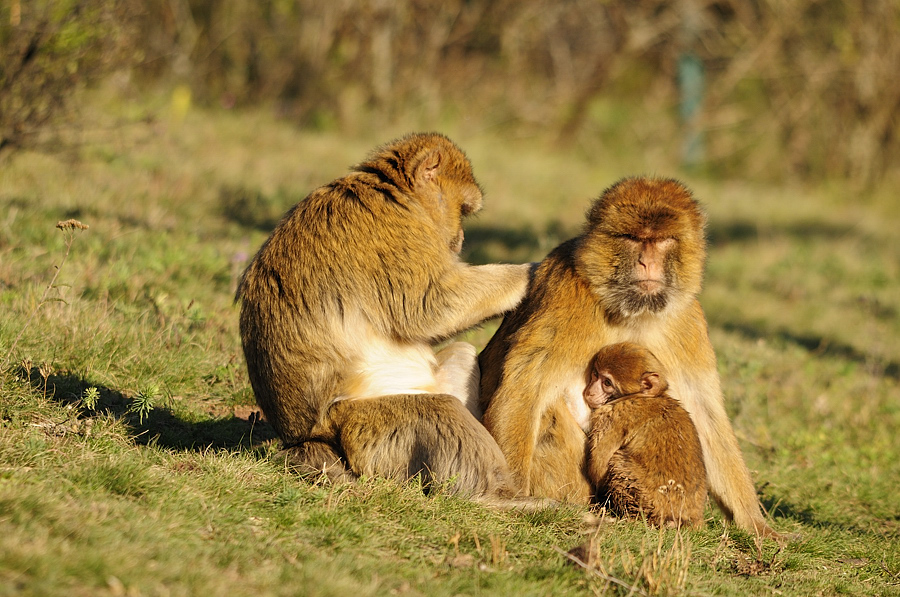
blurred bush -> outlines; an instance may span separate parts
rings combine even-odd
[[[702,35],[702,53],[712,70],[710,92],[704,107],[704,127],[710,131],[710,159],[728,162],[731,155],[743,156],[737,162],[756,172],[772,171],[811,177],[844,176],[865,185],[878,181],[889,167],[900,162],[900,5],[895,0],[755,0],[751,2],[733,0],[707,5],[707,24]]]
[[[132,37],[129,33],[124,2],[118,0],[7,0],[0,5],[0,149],[28,145],[48,125],[55,122],[68,106],[75,89],[127,63],[127,46]]]
[[[702,142],[701,161],[714,172],[762,177],[847,177],[863,185],[877,182],[892,164],[900,163],[900,76],[900,3],[891,0],[405,0],[124,0],[141,23],[131,44],[142,59],[137,72],[146,81],[171,80],[190,85],[195,99],[228,107],[270,103],[284,116],[309,127],[344,126],[349,128],[411,114],[426,122],[465,111],[492,124],[550,132],[563,142],[632,137],[642,149]],[[21,64],[34,35],[4,24],[1,29],[5,73],[7,56]],[[60,4],[96,8],[79,13],[86,31],[97,31],[114,0],[69,0]],[[687,99],[688,86],[697,94]]]

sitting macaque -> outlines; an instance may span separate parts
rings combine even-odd
[[[631,518],[643,518],[657,526],[679,527],[683,525],[701,526],[707,495],[707,479],[699,437],[687,411],[666,393],[668,385],[659,362],[649,350],[632,343],[619,343],[605,347],[596,354],[589,370],[591,377],[583,393],[585,402],[592,410],[588,446],[588,476],[595,489],[595,501],[606,504],[615,515]]]
[[[480,375],[474,346],[457,341],[435,354],[432,347],[472,326],[515,308],[526,292],[531,266],[503,264],[470,265],[460,258],[463,219],[482,207],[482,193],[467,157],[453,141],[437,133],[412,134],[382,146],[345,176],[315,190],[285,215],[244,272],[237,295],[241,302],[240,331],[250,382],[259,406],[283,442],[288,459],[297,470],[307,474],[324,474],[337,481],[377,475],[401,481],[420,475],[424,481],[491,504],[515,506],[518,491],[499,446],[479,420],[478,390]]]
[[[764,518],[756,490],[728,415],[705,316],[697,297],[701,289],[706,251],[704,212],[689,189],[677,180],[634,176],[615,183],[593,202],[582,234],[559,245],[535,268],[524,299],[504,320],[479,357],[481,382],[479,398],[485,426],[496,440],[521,494],[587,504],[594,493],[587,472],[586,434],[591,428],[591,413],[582,396],[587,378],[586,368],[598,348],[620,342],[635,342],[651,351],[665,368],[669,395],[686,409],[701,441],[709,492],[727,519],[756,536],[784,540]]]

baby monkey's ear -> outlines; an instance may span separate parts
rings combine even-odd
[[[664,389],[661,382],[659,374],[652,372],[648,372],[643,375],[641,381],[641,393],[647,396],[658,396]]]

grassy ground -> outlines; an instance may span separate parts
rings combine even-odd
[[[722,514],[710,506],[705,529],[690,532],[656,531],[638,523],[599,522],[577,507],[535,513],[495,512],[440,493],[425,498],[414,482],[401,488],[372,479],[354,486],[333,486],[286,472],[269,428],[254,421],[232,300],[236,278],[282,212],[316,186],[342,174],[374,145],[405,132],[403,126],[358,136],[298,131],[261,113],[188,113],[183,119],[150,102],[99,104],[76,134],[79,152],[19,153],[0,167],[0,595],[348,595],[569,594],[900,595],[900,359],[900,245],[895,241],[900,205],[891,191],[854,194],[839,186],[772,188],[692,176],[602,146],[559,151],[537,139],[504,140],[490,131],[454,126],[444,129],[468,151],[486,193],[485,211],[466,228],[469,260],[535,260],[577,231],[590,199],[622,175],[643,172],[681,175],[709,209],[711,250],[702,302],[709,317],[731,415],[761,496],[776,528],[803,536],[783,549],[722,525]],[[590,572],[567,563],[561,552],[590,539],[600,555]],[[56,223],[72,217],[90,226],[88,230],[57,230]],[[482,347],[496,322],[464,336]]]

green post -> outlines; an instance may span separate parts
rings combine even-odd
[[[682,164],[687,167],[694,167],[702,163],[704,159],[704,147],[703,136],[698,121],[699,114],[703,99],[705,79],[703,62],[691,52],[685,52],[680,57],[678,63],[678,83],[680,95],[680,102],[679,111],[684,130],[684,135],[682,149]]]
[[[692,50],[697,47],[700,27],[702,20],[702,10],[694,0],[681,0],[680,7],[682,15],[682,23],[680,44],[681,48],[677,66],[678,87],[680,96],[679,111],[683,129],[682,162],[683,166],[690,168],[701,165],[705,158],[703,135],[699,120],[705,87],[704,63]]]

